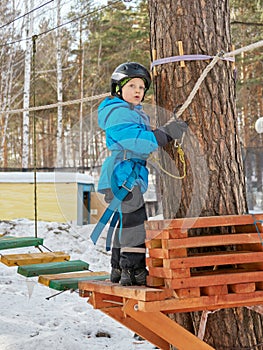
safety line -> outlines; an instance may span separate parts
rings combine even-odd
[[[85,97],[81,99],[72,100],[63,102],[60,102],[48,105],[39,106],[26,108],[22,108],[13,110],[2,110],[1,109],[0,114],[12,114],[19,113],[25,111],[29,111],[29,112],[33,111],[37,111],[46,109],[50,109],[55,108],[59,106],[64,106],[71,105],[83,102],[89,102],[107,97],[108,96],[110,96],[110,92],[106,93],[105,93],[98,95]]]
[[[203,81],[206,77],[209,72],[215,65],[219,60],[240,54],[241,53],[256,49],[263,46],[263,40],[257,42],[241,48],[232,51],[227,53],[222,52],[218,53],[204,70],[198,79],[193,89],[182,106],[176,114],[176,117],[179,118],[188,107],[191,103],[199,88]],[[168,123],[174,119],[174,117],[173,117],[166,123]]]

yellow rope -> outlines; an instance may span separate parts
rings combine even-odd
[[[176,146],[179,157],[180,162],[183,164],[183,175],[181,176],[177,176],[170,173],[162,167],[162,166],[158,158],[156,158],[152,153],[148,159],[156,163],[160,169],[161,170],[166,174],[172,178],[177,179],[181,179],[185,178],[186,174],[186,164],[184,154],[184,152],[180,144],[177,144]]]

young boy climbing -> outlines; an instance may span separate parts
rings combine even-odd
[[[148,183],[148,171],[146,165],[147,158],[159,146],[163,146],[174,139],[181,139],[187,127],[184,123],[174,120],[154,130],[150,128],[149,118],[144,112],[141,105],[145,95],[151,84],[151,77],[147,69],[142,65],[136,62],[127,62],[118,66],[114,71],[111,78],[111,97],[106,98],[98,107],[98,124],[105,131],[107,148],[112,152],[103,164],[97,191],[105,194],[105,200],[109,203],[117,196],[120,188],[127,189],[127,194],[118,209],[119,219],[118,225],[114,235],[111,260],[111,282],[123,285],[146,285],[146,278],[148,274],[145,259],[146,250],[145,245],[145,233],[144,222],[147,218],[143,195],[147,189]]]

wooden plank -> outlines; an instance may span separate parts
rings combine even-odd
[[[162,238],[163,232],[162,230],[156,230],[152,229],[150,230],[146,229],[146,240],[151,240],[157,238],[159,239]],[[165,238],[170,238],[169,236]]]
[[[41,275],[71,272],[77,271],[88,270],[89,266],[89,264],[83,261],[79,260],[72,260],[70,261],[65,261],[52,263],[36,264],[21,266],[19,266],[17,272],[22,275],[26,277],[30,277],[37,276]]]
[[[253,223],[252,215],[229,215],[225,216],[217,216],[197,217],[185,218],[171,219],[159,220],[149,221],[145,224],[146,230],[149,229],[157,230],[158,229],[179,228],[183,228],[187,229],[192,228],[213,227],[222,226],[227,226],[237,224],[235,225],[249,224]]]
[[[10,249],[23,247],[36,246],[43,245],[43,241],[45,241],[41,238],[29,237],[19,237],[5,236],[0,238],[0,250],[6,249]]]
[[[259,243],[260,241],[257,233],[242,233],[240,234],[234,234],[202,236],[191,237],[179,239],[173,240],[175,239],[164,240],[162,245],[163,249],[172,249],[200,247],[217,246],[244,244]]]
[[[109,279],[110,275],[108,274],[105,275],[97,273],[99,274],[93,274],[88,276],[82,277],[73,278],[69,278],[57,280],[51,280],[49,284],[49,288],[50,288],[61,291],[64,290],[69,290],[69,289],[73,290],[77,290],[78,288],[78,283],[82,281],[88,281],[92,280],[92,281],[96,280],[103,281],[107,279]]]
[[[187,298],[196,297],[200,297],[200,288],[196,287],[197,288],[192,288],[178,289],[173,292],[175,292],[175,296],[179,298]]]
[[[75,278],[93,276],[104,276],[108,275],[109,276],[108,272],[102,271],[98,272],[94,272],[88,271],[90,272],[84,271],[80,272],[77,272],[63,273],[47,275],[40,275],[38,279],[38,282],[49,287],[50,281],[66,279],[71,278]]]
[[[220,285],[242,283],[255,282],[259,282],[263,281],[263,271],[249,271],[245,270],[242,272],[238,269],[232,269],[227,271],[223,270],[214,271],[210,273],[202,272],[202,275],[193,276],[189,278],[166,279],[165,282],[166,287],[174,289],[209,286],[216,285]]]
[[[183,278],[190,278],[191,274],[190,273],[190,269],[174,269],[172,270],[168,268],[160,267],[149,267],[149,273],[151,276],[168,279]]]
[[[179,257],[187,257],[187,251],[185,248],[179,249],[167,249],[159,248],[149,249],[149,255],[151,258],[166,259],[171,259]]]
[[[51,262],[56,262],[68,260],[71,259],[69,255],[63,252],[46,252],[44,253],[35,253],[21,254],[1,255],[1,263],[3,263],[7,265],[8,266],[20,266],[24,265],[37,264]]]
[[[175,219],[171,219],[151,221],[147,221],[145,225],[146,229],[167,229],[174,228],[186,230],[192,228],[201,228],[214,227],[242,225],[250,224],[254,224],[255,220],[263,220],[263,214],[256,214],[252,215],[248,214],[246,215],[234,215],[216,216],[198,217]]]
[[[150,312],[161,311],[166,313],[181,312],[187,312],[205,310],[215,310],[223,308],[229,308],[242,306],[259,305],[263,305],[263,291],[258,291],[251,293],[245,293],[237,294],[233,293],[229,294],[224,294],[212,296],[204,296],[192,298],[182,299],[176,298],[172,298],[164,300],[156,301],[138,301],[138,309],[146,313]]]
[[[144,286],[124,286],[106,281],[98,281],[100,282],[92,281],[87,281],[85,282],[80,282],[79,285],[80,295],[86,291],[92,291],[100,293],[113,295],[139,300],[161,300],[169,297],[172,295],[172,291],[168,289],[151,288]]]
[[[162,261],[165,268],[175,269],[182,268],[200,267],[205,266],[223,265],[234,264],[238,264],[258,262],[263,262],[263,252],[254,252],[231,251],[227,252],[217,252],[201,254],[193,256],[185,257],[182,258],[164,259]]]
[[[151,240],[146,242],[146,247],[149,249],[158,248],[162,248],[162,243],[161,239],[153,239]]]
[[[151,312],[150,315],[148,313],[142,312],[136,308],[138,302],[133,300],[128,300],[123,309],[124,313],[125,313],[137,321],[142,323],[146,327],[163,339],[168,343],[171,344],[179,350],[193,349],[204,350],[216,350],[198,338],[161,312]]]
[[[162,267],[163,265],[163,259],[153,258],[151,258],[147,257],[146,260],[146,265],[149,267]]]
[[[89,298],[88,302],[92,305],[94,309],[102,309],[114,307],[122,307],[124,302],[124,300],[123,298],[118,296],[105,294],[93,292],[92,293],[90,292]]]
[[[213,295],[228,294],[228,286],[226,285],[219,285],[215,286],[210,286],[202,287],[201,290],[201,294],[204,295]]]
[[[164,350],[168,350],[170,349],[170,345],[164,340],[156,334],[146,327],[139,321],[127,316],[122,310],[121,307],[116,307],[116,304],[115,307],[109,307],[99,310],[101,311],[112,318],[131,330],[142,337],[144,339],[146,339],[151,343],[155,345],[160,349]],[[89,301],[92,305],[93,296],[89,297]]]
[[[147,278],[147,286],[152,287],[157,287],[164,286],[164,279],[162,278],[155,277],[148,275]]]
[[[188,236],[188,232],[186,230],[184,231],[180,230],[182,229],[171,228],[170,229],[154,230],[146,230],[146,242],[155,239],[170,239],[185,238]]]
[[[250,293],[255,291],[256,289],[256,285],[253,281],[252,283],[241,283],[237,284],[229,285],[229,291],[233,293]]]

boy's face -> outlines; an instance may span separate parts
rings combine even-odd
[[[126,102],[131,103],[134,105],[139,105],[142,100],[144,96],[145,89],[145,85],[144,81],[140,78],[134,78],[130,80],[122,87],[122,97]]]

